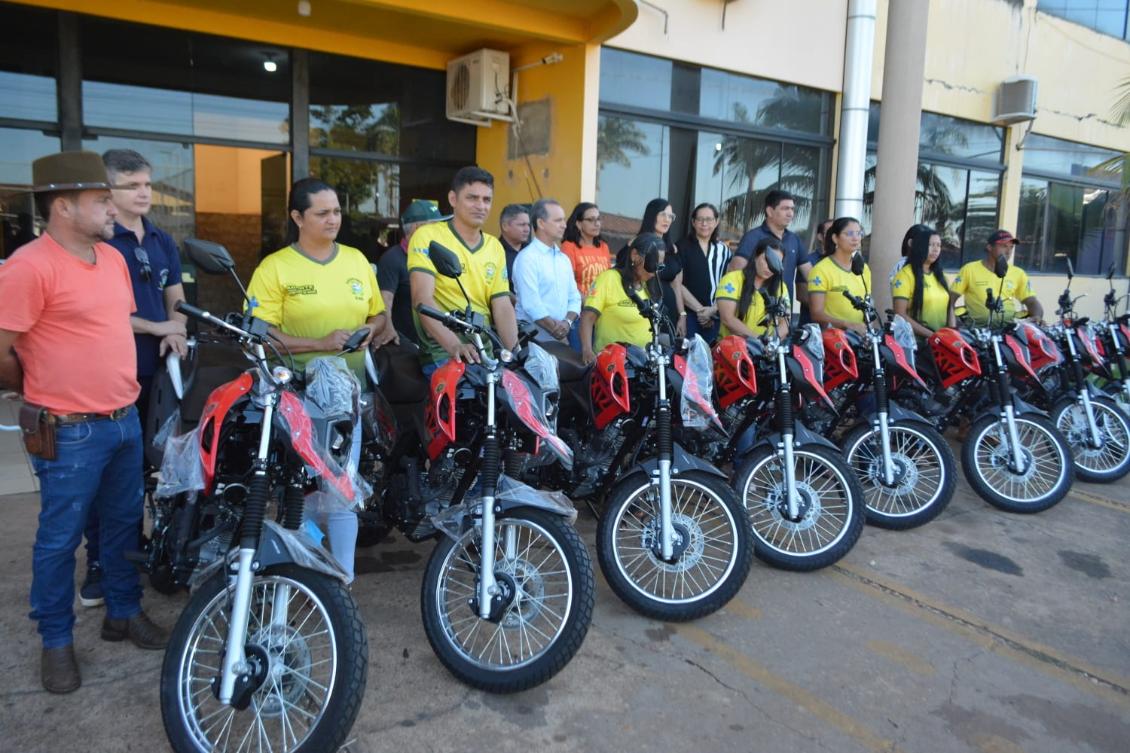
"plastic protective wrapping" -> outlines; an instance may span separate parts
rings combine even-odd
[[[164,451],[155,495],[162,498],[174,496],[181,493],[195,493],[205,488],[204,468],[200,453],[200,431],[199,428],[182,435],[168,438],[164,444]]]
[[[305,530],[291,531],[271,520],[265,520],[257,559],[263,568],[286,562],[292,562],[305,569],[322,573],[348,583],[350,578],[328,551],[312,541],[310,535]],[[189,576],[188,585],[191,590],[205,582],[223,566],[234,564],[238,555],[238,549],[233,548],[223,557],[217,558],[204,567],[199,567]]]
[[[182,422],[181,411],[179,405],[165,420],[152,439],[151,444],[154,448],[163,451],[168,441],[174,437]]]
[[[344,359],[339,357],[319,357],[308,362],[305,369],[304,401],[311,417],[315,419],[358,415],[361,390],[360,384]]]
[[[687,340],[687,348],[685,356],[686,368],[682,381],[680,405],[680,418],[683,426],[690,428],[701,429],[719,420],[712,401],[713,383],[713,360],[709,347],[701,336],[697,334]]]
[[[896,313],[891,320],[891,334],[896,343],[904,349],[908,361],[912,366],[916,366],[916,360],[917,340],[914,334],[912,327],[906,319]]]
[[[825,353],[822,335],[819,324],[810,323],[803,325],[800,329],[807,331],[807,335],[804,339],[804,346],[813,358],[819,360],[822,366],[825,357]]]
[[[546,393],[559,391],[559,380],[557,359],[535,343],[531,343],[527,346],[528,352],[522,367]]]
[[[533,389],[526,379],[509,369],[504,369],[502,373],[501,388],[497,393],[499,400],[539,439],[537,456],[540,462],[547,462],[554,458],[558,459],[566,468],[571,468],[574,456],[573,450],[557,436],[555,424],[548,419],[542,405],[544,393],[540,395],[534,394]],[[543,349],[542,352],[546,357],[552,359]],[[556,372],[556,363],[552,367]]]

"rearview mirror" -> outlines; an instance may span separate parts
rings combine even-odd
[[[784,270],[781,254],[773,252],[771,249],[766,252],[765,257],[768,268],[772,274],[782,274]]]
[[[865,262],[861,254],[857,253],[853,255],[851,263],[851,269],[852,273],[858,276],[862,276],[864,274],[865,266]]]
[[[432,241],[429,245],[428,255],[439,274],[445,277],[452,278],[458,278],[462,272],[462,268],[459,260],[455,253],[436,241]]]
[[[994,272],[999,279],[1003,279],[1008,271],[1009,265],[1007,259],[1002,256],[998,258],[995,263]]]
[[[1107,277],[1108,281],[1111,281],[1113,277],[1115,269],[1114,263],[1111,263],[1108,269]]]
[[[222,245],[214,242],[193,238],[187,238],[184,243],[186,253],[190,260],[200,269],[209,274],[227,274],[234,270],[235,264],[228,250]]]

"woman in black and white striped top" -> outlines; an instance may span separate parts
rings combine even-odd
[[[714,298],[719,281],[724,274],[732,256],[730,249],[718,239],[719,213],[716,207],[709,203],[701,203],[692,211],[690,231],[677,245],[683,260],[683,286],[685,307],[691,312],[688,323],[688,334],[701,334],[709,344],[718,336],[719,320]]]

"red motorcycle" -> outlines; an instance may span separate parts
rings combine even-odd
[[[396,527],[411,541],[438,539],[424,574],[421,607],[426,636],[441,662],[463,682],[491,693],[518,692],[545,682],[567,665],[581,646],[591,621],[596,586],[588,552],[572,525],[577,513],[568,499],[531,489],[505,473],[503,452],[518,447],[545,462],[573,463],[573,451],[556,436],[552,419],[557,374],[555,361],[535,344],[511,353],[480,317],[469,310],[446,313],[420,305],[418,315],[431,318],[472,341],[481,356],[479,365],[450,360],[424,381],[418,359],[406,349],[377,351],[375,371],[379,381],[376,424],[386,427],[363,447],[362,467],[376,488],[364,514],[369,532]],[[434,241],[428,253],[439,274],[459,281],[462,271],[457,256]]]
[[[764,341],[731,335],[717,342],[712,353],[721,421],[731,429],[729,438],[711,437],[700,451],[718,463],[733,463],[732,483],[749,516],[757,557],[778,568],[807,572],[831,565],[847,554],[857,541],[863,529],[863,492],[856,477],[832,442],[808,428],[801,415],[804,406],[816,403],[832,406],[823,384],[825,351],[817,325],[805,325],[780,337],[776,323],[789,320],[791,312],[785,300],[769,297],[767,308],[771,325]]]
[[[160,704],[166,732],[173,750],[203,752],[227,746],[232,740],[269,738],[294,751],[335,750],[345,742],[359,709],[366,683],[368,648],[365,628],[340,566],[302,531],[306,491],[316,486],[345,505],[364,499],[363,484],[332,449],[318,441],[320,435],[302,397],[295,391],[293,370],[268,364],[267,350],[274,350],[267,323],[249,314],[220,318],[183,302],[177,309],[240,345],[252,368],[211,392],[196,430],[166,444],[158,490],[168,514],[153,533],[175,559],[171,567],[195,588],[170,637],[161,672]],[[185,248],[199,269],[216,274],[234,273],[234,262],[221,245],[190,239]],[[272,505],[276,506],[278,522],[267,517]]]
[[[1107,278],[1110,289],[1104,297],[1104,320],[1096,325],[1098,333],[1098,342],[1104,357],[1104,369],[1097,374],[1106,394],[1116,401],[1124,412],[1130,415],[1130,375],[1127,371],[1127,357],[1130,352],[1130,313],[1118,314],[1117,310],[1121,300],[1130,300],[1130,296],[1117,296],[1113,286],[1114,264],[1108,270]]]
[[[632,608],[652,618],[674,621],[692,620],[720,609],[740,590],[751,567],[753,553],[746,518],[722,472],[685,450],[674,437],[678,429],[718,423],[710,397],[710,354],[703,339],[677,340],[661,308],[661,299],[646,302],[631,294],[639,310],[651,325],[652,341],[645,347],[614,343],[602,349],[591,368],[583,366],[568,346],[549,345],[560,364],[562,393],[559,423],[561,436],[577,451],[573,468],[539,463],[519,450],[510,453],[508,461],[539,487],[561,489],[572,497],[604,500],[596,533],[599,563],[612,590]]]

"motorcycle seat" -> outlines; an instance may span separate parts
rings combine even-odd
[[[374,352],[375,364],[380,380],[380,391],[390,404],[414,404],[424,402],[428,396],[428,388],[421,368],[419,356],[419,347],[410,342],[403,341],[398,345],[385,345]]]
[[[559,378],[562,383],[569,382],[580,382],[588,376],[590,367],[584,365],[579,354],[566,344],[555,342],[538,343],[551,355],[557,358]]]

